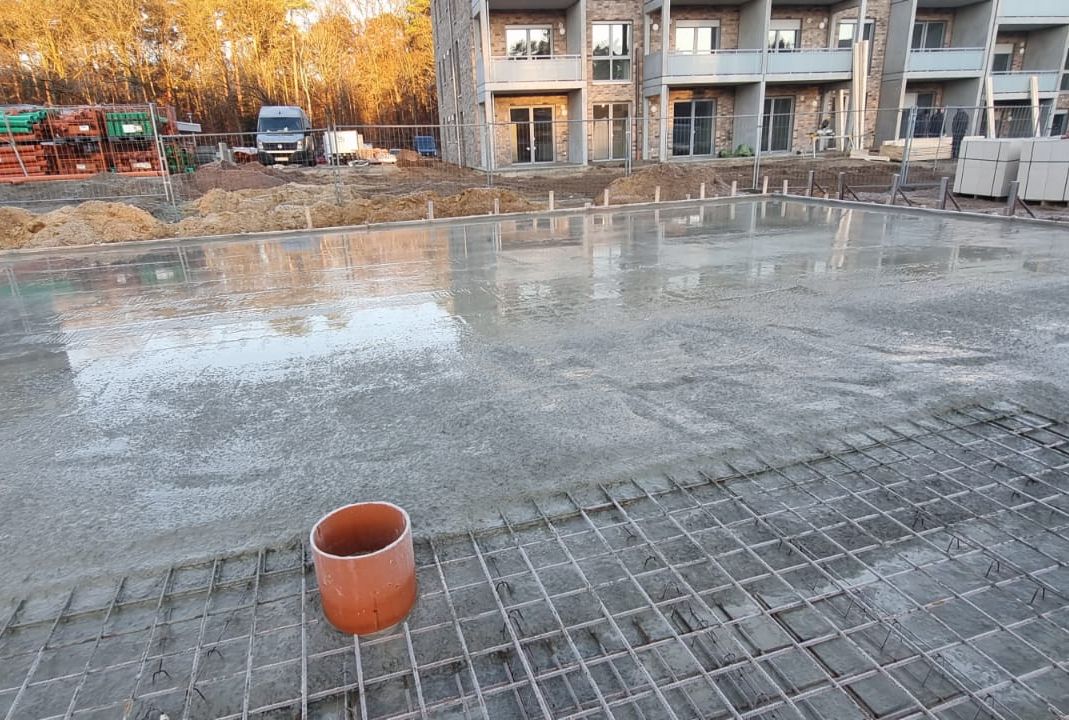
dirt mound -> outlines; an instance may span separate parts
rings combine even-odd
[[[528,200],[514,191],[488,188],[472,188],[451,196],[440,198],[435,201],[435,213],[437,217],[454,217],[487,214],[493,212],[493,202],[496,197],[499,201],[499,212],[504,213],[535,211],[541,209],[541,205]]]
[[[707,193],[712,194],[721,183],[715,170],[708,164],[699,164],[665,163],[635,170],[632,175],[619,178],[608,185],[611,204],[620,204],[650,202],[654,201],[655,187],[661,186],[661,200],[684,200],[688,194],[693,198],[699,197],[700,183],[705,182],[707,186]]]
[[[0,221],[8,228],[0,245],[4,247],[49,247],[153,239],[171,235],[171,228],[164,224],[142,209],[121,203],[90,201],[74,206],[68,206],[40,215],[10,208],[0,209]]]
[[[22,208],[10,207],[0,207],[0,225],[3,229],[0,233],[0,248],[7,249],[25,247],[34,232],[38,231],[43,225],[35,214]]]
[[[439,161],[433,158],[424,157],[415,151],[407,149],[401,149],[397,155],[397,163],[399,167],[428,167],[436,165]]]
[[[230,191],[223,189],[213,189],[206,192],[203,196],[187,205],[187,209],[201,214],[256,211],[268,212],[281,205],[313,205],[320,202],[345,203],[359,197],[355,189],[349,187],[287,183],[266,189],[246,189]]]
[[[216,189],[226,190],[261,189],[274,187],[285,184],[286,180],[273,170],[258,163],[235,164],[228,162],[217,161],[203,165],[186,178],[186,182],[193,190],[203,193]]]
[[[443,196],[432,192],[424,192],[405,195],[378,195],[369,199],[360,197],[354,188],[288,184],[265,190],[211,191],[186,206],[195,214],[177,223],[177,236],[215,235],[306,228],[310,217],[312,227],[319,228],[385,222],[419,220],[427,218],[427,201],[433,201],[435,216],[441,218],[489,214],[493,211],[494,198],[498,199],[500,213],[535,211],[541,206],[510,190],[482,188],[469,189],[454,195]]]

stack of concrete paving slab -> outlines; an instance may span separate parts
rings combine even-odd
[[[1031,142],[1031,139],[988,139],[980,137],[969,137],[962,140],[953,191],[958,194],[965,194],[999,198],[1008,196],[1010,182],[1017,179],[1023,146]]]
[[[1051,138],[1027,139],[1022,145],[1017,179],[1020,181],[1019,196],[1028,201],[1069,202],[1069,140]]]

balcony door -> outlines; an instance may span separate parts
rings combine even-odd
[[[946,28],[946,23],[941,21],[915,21],[910,45],[912,49],[938,49],[943,47]]]
[[[510,109],[510,120],[514,128],[512,140],[513,144],[513,163],[523,164],[538,163],[549,163],[554,161],[553,119],[553,107],[515,107]]]
[[[794,97],[771,97],[764,100],[764,113],[762,133],[762,151],[771,152],[786,152],[791,150],[792,146]]]
[[[676,101],[673,105],[672,156],[703,156],[712,155],[714,151],[715,100]]]
[[[552,53],[551,28],[547,26],[536,26],[532,27],[506,27],[506,50],[508,58],[521,59],[534,59],[551,57]]]

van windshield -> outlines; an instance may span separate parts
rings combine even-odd
[[[262,117],[258,119],[258,132],[276,132],[280,133],[289,132],[300,132],[306,129],[302,118],[295,116],[289,117]]]

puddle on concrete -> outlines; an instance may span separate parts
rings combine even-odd
[[[755,442],[753,437],[848,425],[873,412],[896,413],[956,392],[1059,376],[1045,364],[1046,336],[1065,331],[1056,284],[1069,273],[1069,231],[1057,228],[764,201],[470,222],[301,236],[53,251],[0,257],[0,432],[17,486],[0,487],[0,576],[13,585],[100,567],[124,571],[131,562],[167,562],[296,533],[329,508],[367,494],[404,503],[418,523],[461,529],[471,514],[536,489],[621,477],[652,465]],[[61,548],[30,523],[43,512],[69,528]],[[1017,353],[1040,365],[1011,368]]]

